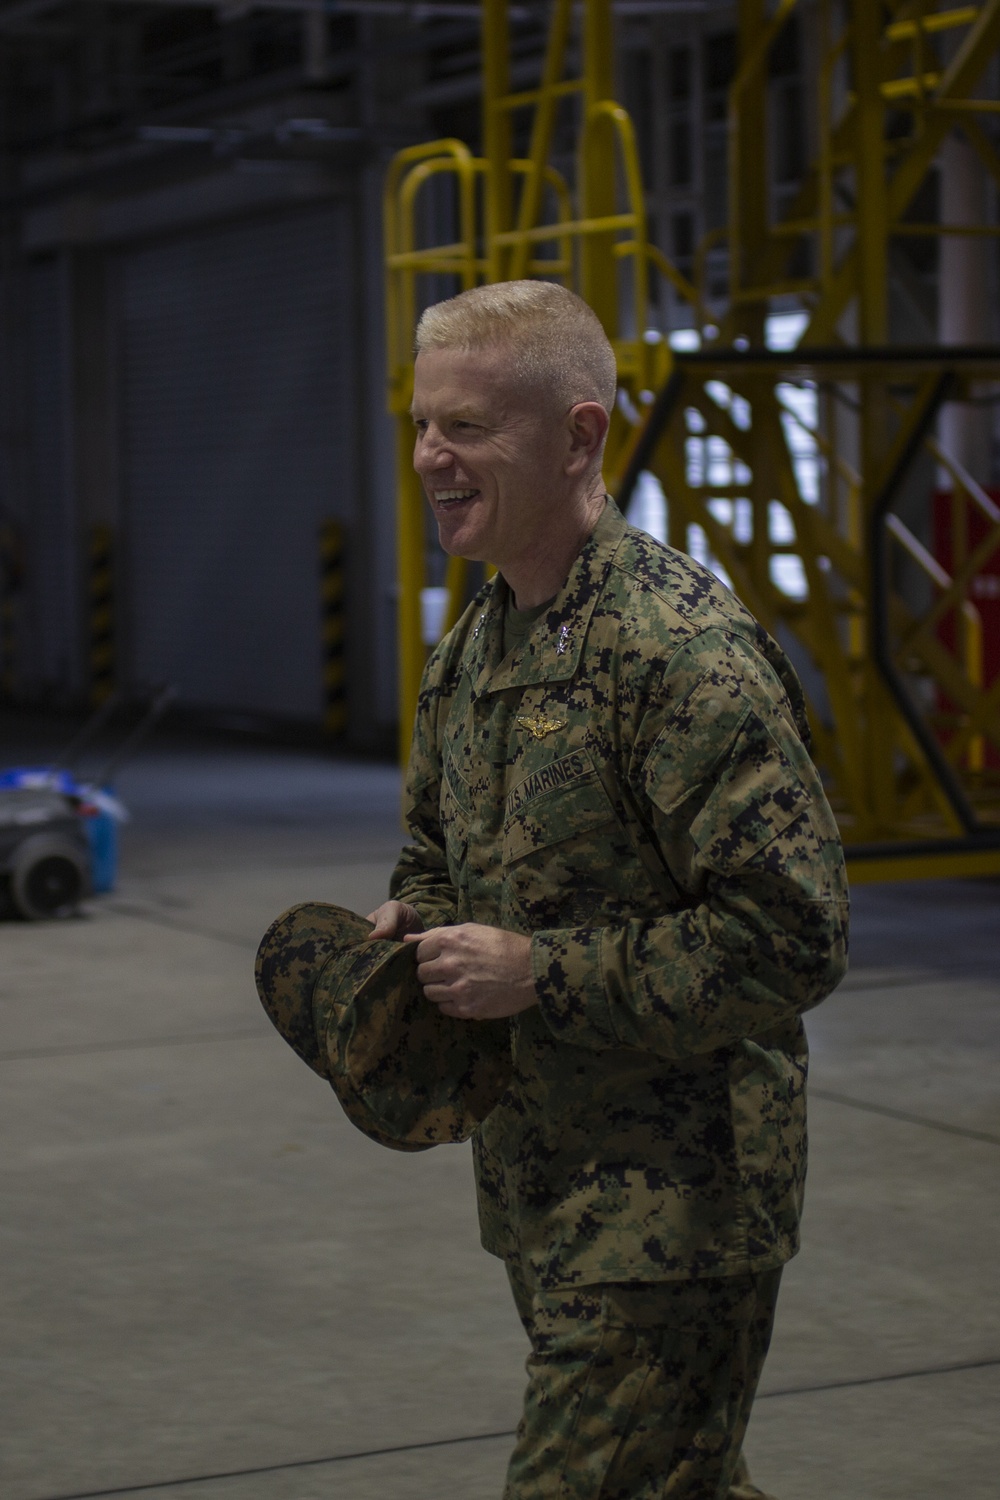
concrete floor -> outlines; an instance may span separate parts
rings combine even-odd
[[[120,791],[136,815],[125,836],[121,888],[72,922],[0,927],[0,1124],[7,1147],[1,1162],[0,1498],[11,1500],[154,1495],[175,1500],[497,1500],[520,1402],[526,1346],[499,1265],[478,1248],[468,1148],[399,1156],[372,1145],[348,1125],[329,1090],[297,1061],[259,1012],[250,972],[256,941],[273,914],[299,898],[326,898],[365,912],[382,897],[398,840],[398,779],[392,768],[218,741],[164,737],[120,776]],[[1000,882],[866,888],[856,892],[853,969],[837,996],[812,1015],[812,1152],[804,1251],[786,1272],[775,1340],[747,1445],[756,1480],[783,1500],[989,1500],[1000,1494],[1000,1301],[997,1296],[1000,1184]]]

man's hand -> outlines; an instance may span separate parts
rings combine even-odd
[[[375,928],[370,937],[374,939],[401,940],[404,936],[423,933],[423,923],[415,908],[406,903],[390,899],[368,915],[367,920],[375,923]]]
[[[442,1013],[459,1019],[488,1020],[510,1017],[538,1003],[532,974],[530,937],[487,926],[472,923],[434,929],[423,935],[405,935],[405,941],[418,943],[417,975],[426,997],[437,1005]]]

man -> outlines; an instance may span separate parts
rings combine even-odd
[[[806,748],[801,690],[781,650],[706,570],[628,527],[602,486],[601,459],[616,383],[614,355],[595,315],[571,292],[543,282],[517,282],[478,288],[429,309],[419,323],[414,387],[415,461],[445,550],[499,569],[430,658],[421,690],[406,792],[409,834],[373,934],[417,944],[418,978],[428,1001],[469,1024],[510,1017],[514,1083],[473,1138],[483,1245],[503,1258],[532,1347],[524,1412],[508,1474],[506,1500],[709,1500],[755,1494],[739,1451],[771,1330],[781,1266],[796,1251],[805,1161],[804,1094],[807,1055],[800,1015],[837,985],[846,964],[847,891],[837,830]]]

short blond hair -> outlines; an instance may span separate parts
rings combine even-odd
[[[514,378],[546,391],[567,408],[584,401],[598,401],[610,415],[616,396],[617,372],[614,351],[596,314],[581,298],[563,286],[539,280],[521,280],[478,286],[427,308],[418,322],[415,343],[416,353],[443,348],[466,351],[496,349],[508,357]]]

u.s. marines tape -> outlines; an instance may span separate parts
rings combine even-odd
[[[260,945],[254,974],[263,1007],[280,1034],[315,1072],[329,1081],[352,1124],[378,1143],[400,1150],[422,1150],[434,1145],[465,1140],[500,1101],[512,1074],[508,1023],[504,1022],[471,1023],[444,1016],[423,994],[417,978],[414,945],[371,939],[372,924],[349,910],[318,902],[295,905],[272,922]]]

